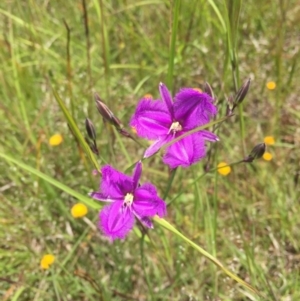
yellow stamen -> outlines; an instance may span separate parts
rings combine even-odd
[[[127,193],[124,200],[124,204],[127,204],[125,205],[130,206],[132,204],[134,196],[132,195],[134,194],[128,193]]]
[[[182,130],[182,127],[179,122],[173,122],[170,128],[168,133],[170,133],[172,130],[174,133]]]

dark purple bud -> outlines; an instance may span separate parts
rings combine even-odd
[[[210,96],[214,99],[214,94],[212,89],[209,83],[207,82],[205,82],[204,88],[204,92]]]
[[[121,129],[119,129],[118,132],[122,135],[126,137],[132,138],[130,137],[132,137],[130,133],[123,128]]]
[[[250,77],[248,80],[244,82],[240,89],[238,91],[235,97],[233,109],[239,104],[243,101],[247,94],[250,86],[251,81]]]
[[[92,122],[89,118],[86,118],[85,123],[87,133],[90,139],[94,141],[96,140],[96,134],[94,126]]]
[[[243,161],[247,163],[251,163],[255,160],[261,158],[265,152],[266,148],[266,147],[265,143],[260,143],[254,147],[250,153]]]
[[[99,155],[99,152],[95,141],[91,142],[89,141],[87,137],[85,137],[85,140],[86,142],[89,146],[91,150],[94,154]]]
[[[122,128],[122,125],[119,119],[115,117],[113,113],[100,98],[97,93],[94,94],[96,106],[101,116],[107,121],[117,128]]]

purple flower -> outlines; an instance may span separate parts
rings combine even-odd
[[[211,117],[217,113],[217,109],[213,102],[212,98],[207,94],[191,88],[183,88],[176,94],[174,103],[167,87],[160,82],[159,89],[162,100],[152,100],[145,98],[141,99],[134,114],[131,119],[130,124],[136,131],[138,135],[144,138],[155,141],[145,152],[144,157],[149,157],[155,153],[165,144],[187,132],[197,127],[209,123]],[[203,158],[206,153],[205,144],[205,140],[213,141],[217,141],[218,137],[214,134],[208,131],[203,130],[196,133],[191,134],[168,147],[163,158],[164,163],[173,168],[180,166],[187,167]]]
[[[156,215],[163,217],[166,213],[166,205],[164,201],[158,197],[156,187],[148,182],[139,186],[139,182],[142,171],[142,164],[140,160],[136,165],[131,177],[119,172],[108,165],[105,166],[101,169],[102,173],[102,180],[100,186],[100,191],[90,193],[90,196],[94,199],[110,203],[110,205],[105,206],[99,214],[100,219],[99,226],[105,235],[109,237],[113,240],[118,238],[123,239],[134,226],[135,217],[139,219],[147,228],[154,228],[150,218]]]

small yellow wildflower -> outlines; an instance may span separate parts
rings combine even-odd
[[[271,161],[273,157],[271,153],[267,152],[265,152],[263,156],[263,159],[267,161]]]
[[[224,176],[227,176],[231,171],[231,167],[226,165],[229,165],[225,162],[220,162],[222,163],[219,163],[217,167],[218,167],[218,173]]]
[[[49,140],[49,145],[53,146],[57,146],[61,144],[63,140],[63,138],[61,134],[54,134],[56,135],[52,135]]]
[[[266,136],[264,139],[264,143],[267,145],[274,145],[275,144],[275,140],[273,136]]]
[[[53,264],[55,260],[55,256],[51,254],[46,254],[46,256],[45,254],[41,260],[40,265],[41,268],[46,270],[50,268],[49,267]]]
[[[137,131],[135,127],[131,127],[132,132],[136,134],[137,134]]]
[[[269,83],[268,81],[266,85],[267,89],[272,90],[274,90],[276,87],[276,83],[273,81],[269,81]]]
[[[146,99],[151,99],[152,101],[153,97],[151,94],[145,94],[144,97]]]
[[[83,217],[88,213],[88,209],[87,208],[84,204],[80,203],[78,203],[74,205],[71,210],[71,213],[74,218],[78,218]]]

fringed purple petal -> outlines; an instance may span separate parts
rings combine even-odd
[[[137,161],[139,162],[137,163],[133,172],[133,185],[134,187],[132,188],[136,189],[139,183],[140,177],[141,177],[142,169],[142,163],[141,161]]]
[[[96,200],[102,201],[105,202],[112,202],[119,201],[123,200],[123,197],[114,197],[116,198],[109,197],[100,192],[93,192],[89,193],[89,196]]]
[[[218,136],[211,132],[209,131],[203,130],[198,132],[197,132],[203,139],[213,142],[219,141],[219,140]]]
[[[152,140],[158,139],[159,137],[167,134],[170,126],[172,122],[172,118],[169,113],[165,103],[159,100],[154,101],[149,99],[142,99],[138,104],[135,112],[130,121],[130,126],[135,128],[138,136]]]
[[[206,154],[204,140],[199,133],[195,133],[186,137],[171,145],[167,148],[165,156],[163,158],[163,162],[173,168],[180,166],[184,167],[188,167],[203,158]]]
[[[142,217],[135,216],[140,220],[140,221],[142,224],[148,228],[153,229],[153,224],[151,220],[147,217],[146,216]]]
[[[217,113],[217,107],[213,104],[213,100],[208,94],[200,92],[194,89],[190,88],[183,88],[176,94],[174,104],[174,112],[175,118],[184,128],[186,130],[209,123],[211,117]]]
[[[164,135],[166,136],[162,137],[158,140],[154,142],[151,146],[147,148],[144,154],[144,158],[147,158],[151,156],[157,152],[158,152],[161,147],[172,139],[172,135]]]
[[[139,216],[147,216],[152,217],[158,214],[161,218],[162,217],[166,215],[166,205],[164,201],[158,197],[157,192],[155,186],[149,183],[146,183],[141,186],[137,188],[134,194],[134,201],[132,204],[132,208],[135,214]]]
[[[165,104],[168,109],[170,116],[174,117],[173,101],[170,93],[167,87],[162,83],[159,84],[159,89],[161,97]]]
[[[102,178],[100,186],[100,189],[101,193],[109,199],[116,199],[123,198],[125,195],[133,190],[133,182],[132,178],[116,170],[110,166],[106,165],[101,168],[102,176]]]
[[[100,218],[99,225],[100,228],[104,234],[113,240],[116,239],[123,239],[133,227],[134,223],[134,215],[128,207],[123,207],[121,202],[116,202],[108,206],[105,206],[101,211],[99,217]]]

